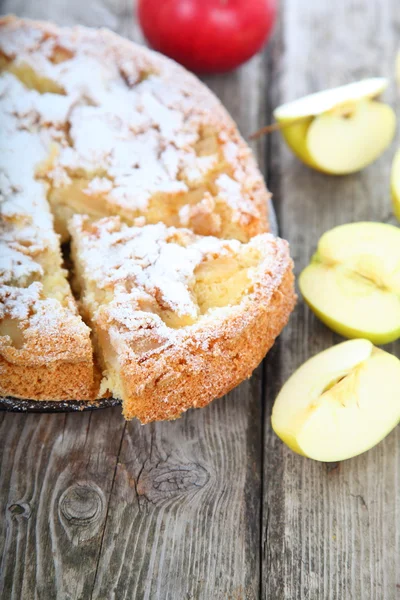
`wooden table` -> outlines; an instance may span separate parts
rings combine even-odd
[[[400,598],[400,429],[395,430],[384,442],[363,456],[337,465],[320,464],[293,454],[275,437],[270,426],[271,405],[282,383],[306,358],[340,340],[314,317],[300,299],[290,323],[264,362],[251,379],[204,410],[190,411],[176,422],[140,426],[137,422],[124,423],[118,408],[79,414],[1,414],[0,540],[3,555],[0,595],[3,599],[28,600],[116,599],[231,600],[262,598],[270,600],[389,600]],[[399,42],[400,12],[397,0],[282,0],[280,17],[273,41],[264,52],[235,73],[205,79],[231,112],[245,137],[270,120],[275,105],[309,92],[372,75],[393,76],[395,54]],[[332,178],[312,171],[298,163],[275,134],[259,142],[255,149],[273,196],[282,235],[290,241],[297,274],[309,260],[321,233],[335,225],[360,220],[394,222],[390,207],[389,172],[396,143],[372,166],[357,175]],[[128,37],[142,40],[133,18],[131,0],[1,0],[1,11],[68,24],[107,26]],[[387,93],[388,100],[399,108],[394,85]],[[400,356],[400,343],[388,347]]]

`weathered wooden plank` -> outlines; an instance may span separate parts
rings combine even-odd
[[[273,400],[282,383],[304,359],[340,340],[317,320],[300,300],[295,313],[268,362],[263,519],[263,598],[278,599],[341,600],[346,599],[391,600],[399,597],[400,569],[399,487],[400,461],[400,429],[396,430],[380,445],[366,454],[333,468],[295,455],[276,439],[270,427],[269,418]],[[304,3],[299,0],[285,0],[282,4],[282,17],[274,48],[273,95],[274,105],[316,90],[337,85],[366,76],[381,75],[393,76],[395,52],[398,44],[399,18],[398,4],[393,0],[359,0],[355,2],[333,3],[328,0]],[[389,191],[389,170],[396,144],[379,160],[360,174],[344,177],[329,177],[312,171],[298,163],[276,135],[271,141],[270,166],[270,185],[279,214],[282,233],[291,243],[297,274],[307,264],[322,233],[337,224],[362,220],[392,221]],[[396,91],[392,87],[385,96],[399,109]],[[400,355],[399,343],[388,348]]]
[[[3,460],[0,495],[4,529],[3,597],[26,600],[33,597],[70,599],[87,598],[205,598],[255,598],[259,597],[260,569],[261,380],[260,371],[228,396],[201,411],[190,411],[180,421],[142,427],[131,422],[125,430],[118,408],[87,415],[4,415],[2,423]],[[138,40],[139,30],[133,19],[131,2],[119,0],[85,3],[75,0],[4,0],[0,10],[34,18],[51,19],[61,24],[79,23],[107,27]],[[207,81],[229,108],[246,135],[264,121],[264,57],[259,57],[238,72]]]
[[[125,435],[112,494],[93,598],[165,598],[259,598],[258,564],[259,552],[259,473],[260,423],[259,404],[249,399],[259,394],[259,381],[254,379],[226,397],[201,411],[192,411],[179,421],[142,427],[136,423],[129,424]]]
[[[0,535],[2,560],[0,598],[30,599],[34,597],[72,599],[90,597],[107,511],[110,492],[114,478],[117,459],[124,428],[119,409],[110,409],[93,413],[44,415],[3,414],[0,429],[0,454],[2,458],[0,478],[0,503],[2,514]]]

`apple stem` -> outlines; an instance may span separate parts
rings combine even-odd
[[[267,135],[275,131],[278,131],[285,128],[302,122],[309,118],[309,116],[304,117],[300,117],[296,119],[282,123],[276,122],[263,127],[258,130],[250,135],[249,139],[253,140],[262,137],[263,135]]]

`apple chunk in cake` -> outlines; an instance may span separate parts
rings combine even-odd
[[[104,376],[102,387],[123,400],[123,411],[126,418],[138,417],[142,422],[175,418],[190,407],[199,407],[224,394],[252,373],[286,323],[294,303],[292,263],[288,253],[287,243],[268,234],[260,234],[247,243],[199,236],[190,231],[158,224],[135,227],[122,223],[119,217],[108,217],[92,223],[88,217],[76,215],[71,221],[72,251],[77,285],[80,289],[82,309],[94,332],[94,339]]]

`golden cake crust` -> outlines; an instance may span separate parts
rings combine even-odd
[[[0,370],[1,376],[0,395],[39,401],[53,400],[58,401],[80,400],[93,402],[98,399],[100,374],[94,379],[90,353],[89,360],[77,364],[67,361],[53,361],[49,364],[32,366],[10,362],[0,356]]]
[[[287,322],[295,304],[294,279],[291,263],[288,263],[282,278],[271,295],[261,291],[256,303],[248,303],[243,313],[236,316],[226,323],[223,332],[210,339],[208,348],[204,349],[194,340],[188,339],[183,350],[166,351],[161,361],[159,356],[154,355],[144,360],[139,365],[127,364],[124,373],[126,388],[136,386],[139,379],[147,377],[152,379],[152,384],[145,387],[140,398],[126,398],[123,404],[123,415],[128,420],[136,417],[143,423],[154,421],[175,419],[188,409],[204,407],[215,399],[223,396],[245,379],[249,377],[262,360]],[[165,372],[175,373],[169,380],[163,380],[162,375]],[[160,372],[161,378],[157,380],[156,372]]]
[[[0,395],[37,400],[95,400],[99,395],[100,376],[93,362],[93,354],[89,330],[77,313],[74,301],[70,297],[68,306],[62,307],[55,299],[42,299],[40,284],[34,283],[24,290],[15,289],[5,286],[0,292],[0,321],[3,334],[0,338]]]

